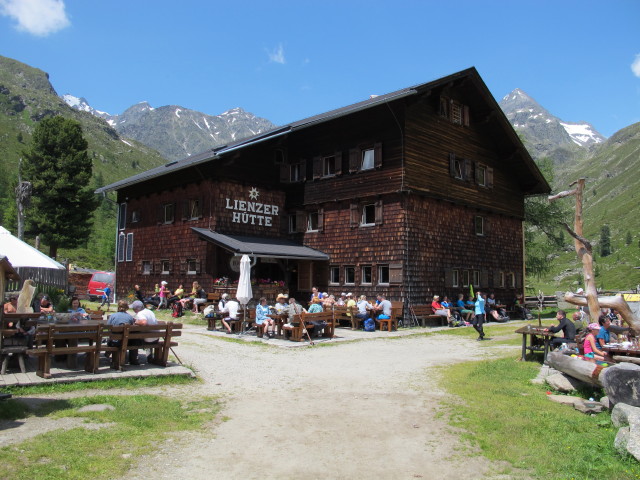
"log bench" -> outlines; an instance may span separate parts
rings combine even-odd
[[[132,350],[146,349],[148,348],[153,349],[153,357],[150,363],[166,367],[170,348],[179,345],[172,339],[182,335],[182,323],[177,323],[169,322],[165,324],[147,325],[126,325],[112,326],[109,330],[109,339],[112,343],[116,343],[117,347],[105,347],[115,351],[112,357],[112,362],[111,367],[120,370],[122,370],[125,363],[127,351]],[[158,339],[154,342],[149,342],[150,339]],[[103,346],[102,351],[106,348]]]
[[[84,370],[90,373],[96,373],[99,365],[99,355],[101,351],[110,351],[115,352],[116,348],[102,345],[104,326],[99,323],[89,325],[75,324],[55,324],[38,326],[35,333],[35,348],[27,350],[27,354],[36,356],[38,360],[37,375],[43,378],[51,378],[51,355],[76,355],[80,353],[85,353],[85,359]]]
[[[422,327],[426,327],[429,324],[435,324],[438,326],[445,326],[448,324],[446,316],[434,314],[433,310],[431,305],[423,304],[425,305],[412,305],[410,308],[412,313],[419,322]]]

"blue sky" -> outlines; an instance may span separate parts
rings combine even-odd
[[[145,99],[153,106],[178,105],[214,115],[238,106],[280,125],[381,94],[429,81],[475,65],[496,99],[519,87],[564,121],[588,121],[605,136],[640,120],[640,0],[583,1],[501,0],[411,1],[288,0],[223,2],[199,0],[0,0],[0,53],[46,71],[56,91],[85,97],[94,108],[116,114]]]

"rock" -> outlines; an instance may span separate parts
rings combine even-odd
[[[616,437],[614,441],[614,447],[620,454],[627,455],[627,446],[629,438],[629,427],[623,427],[618,430]]]
[[[570,396],[564,395],[548,395],[547,397],[548,399],[557,403],[568,405],[574,405],[574,404],[578,399],[579,401],[579,397]]]
[[[616,427],[628,426],[634,423],[640,423],[640,408],[631,406],[623,403],[619,403],[614,406],[611,414],[611,418],[612,424]]]
[[[547,377],[545,379],[549,386],[555,390],[565,393],[574,392],[580,387],[585,385],[585,383],[581,381],[569,376],[562,373],[556,373]]]
[[[574,403],[574,408],[579,411],[586,414],[591,414],[600,413],[604,410],[604,406],[598,402],[585,400],[579,397]]]
[[[115,410],[115,407],[111,405],[107,404],[94,404],[90,405],[87,405],[78,409],[78,412],[97,412],[111,410]]]
[[[636,460],[640,460],[640,421],[637,417],[633,417],[630,424],[629,429],[629,433],[626,448],[627,452],[634,456]]]
[[[599,400],[602,405],[608,410],[612,409],[611,408],[611,405],[608,397],[606,395]]]
[[[601,380],[611,404],[615,405],[619,403],[624,403],[636,407],[640,407],[640,365],[628,363],[622,363],[605,369],[600,376]]]

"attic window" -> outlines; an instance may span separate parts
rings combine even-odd
[[[457,125],[468,126],[470,121],[469,111],[469,107],[457,101],[444,96],[440,96],[439,115],[447,119],[452,123]]]

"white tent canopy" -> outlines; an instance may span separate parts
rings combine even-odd
[[[7,257],[11,264],[20,276],[22,280],[32,279],[37,283],[48,285],[54,285],[66,290],[67,284],[67,271],[65,266],[56,261],[14,236],[7,230],[0,225],[0,255]],[[20,284],[19,286],[13,288],[21,288]]]
[[[55,269],[66,269],[63,265],[56,261],[14,236],[7,230],[0,225],[0,254],[6,256],[9,260],[14,268],[21,267],[31,267]]]

